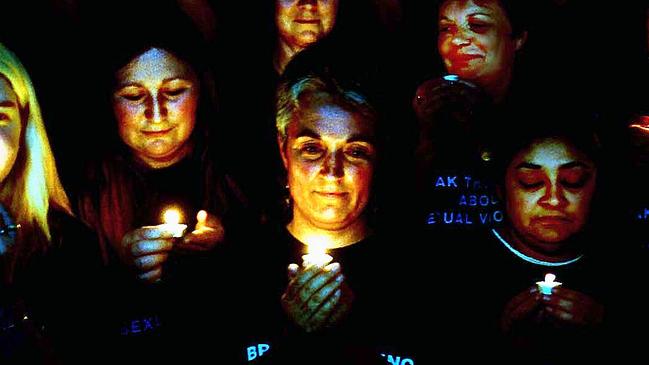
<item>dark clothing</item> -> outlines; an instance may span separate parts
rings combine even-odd
[[[459,232],[445,238],[441,237],[436,238],[439,256],[447,259],[431,272],[423,271],[415,275],[420,281],[429,282],[425,275],[436,277],[436,292],[441,296],[436,302],[426,301],[424,305],[417,309],[421,322],[414,325],[445,333],[444,342],[450,347],[459,345],[476,350],[452,355],[459,360],[480,360],[490,359],[509,362],[516,361],[541,364],[570,362],[576,359],[595,358],[611,348],[606,343],[607,315],[605,311],[604,323],[598,325],[576,326],[552,318],[550,314],[542,311],[541,304],[532,314],[515,322],[510,332],[506,334],[501,330],[501,318],[508,303],[517,295],[536,287],[536,282],[544,280],[545,273],[556,274],[556,280],[563,283],[561,287],[585,294],[607,309],[612,293],[612,281],[611,274],[619,264],[611,258],[610,262],[602,263],[598,256],[589,252],[574,262],[559,266],[547,266],[526,261],[505,246],[490,229],[463,235]],[[427,344],[419,343],[425,352]]]
[[[46,251],[34,254],[24,267],[20,267],[10,288],[2,288],[2,310],[7,317],[3,318],[5,330],[0,336],[2,350],[3,363],[76,363],[87,362],[90,354],[97,352],[102,345],[96,341],[96,335],[102,332],[102,314],[99,310],[105,290],[105,279],[101,257],[95,235],[79,221],[65,213],[51,209],[48,217],[52,240]]]
[[[121,157],[105,160],[92,178],[99,180],[99,185],[83,194],[80,203],[82,217],[96,227],[102,237],[109,261],[110,281],[109,287],[110,299],[106,307],[107,340],[112,348],[111,359],[135,361],[141,360],[156,361],[175,359],[191,362],[217,357],[228,362],[229,340],[234,338],[233,327],[237,325],[237,316],[230,305],[232,285],[225,280],[235,262],[229,259],[230,252],[242,231],[249,230],[254,218],[246,215],[244,199],[232,181],[225,175],[217,173],[216,166],[207,162],[206,155],[192,155],[169,167],[155,170]],[[220,218],[226,231],[226,239],[210,252],[185,254],[172,250],[163,266],[162,281],[155,284],[145,284],[137,281],[135,272],[118,261],[115,247],[120,244],[124,234],[138,227],[163,223],[161,213],[170,206],[179,208],[183,215],[181,223],[186,223],[190,232],[196,224],[195,214],[202,209]],[[216,342],[217,333],[230,335]]]
[[[353,293],[354,299],[348,316],[334,327],[309,334],[291,322],[281,308],[280,299],[288,284],[287,267],[290,263],[301,264],[307,247],[284,229],[274,240],[264,240],[265,246],[259,248],[255,265],[258,269],[256,288],[257,321],[249,324],[251,328],[247,342],[248,346],[264,342],[270,346],[268,352],[254,360],[254,352],[248,358],[257,362],[290,364],[294,363],[351,364],[385,363],[387,356],[395,356],[389,351],[399,347],[393,342],[399,335],[396,331],[397,323],[396,303],[404,298],[404,293],[396,286],[390,269],[392,257],[387,245],[374,235],[347,247],[329,250],[329,254],[341,265],[345,281]]]

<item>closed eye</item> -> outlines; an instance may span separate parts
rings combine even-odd
[[[525,189],[530,190],[535,190],[543,186],[545,182],[541,181],[535,181],[529,182],[531,181],[526,181],[518,180],[519,185]]]
[[[180,88],[167,89],[162,92],[164,96],[168,99],[174,99],[185,93],[185,92],[189,90],[189,87],[178,87]]]

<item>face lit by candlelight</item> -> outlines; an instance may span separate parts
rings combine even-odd
[[[504,10],[497,0],[447,0],[440,7],[438,23],[439,28],[438,41],[438,50],[449,73],[458,75],[462,78],[473,81],[489,90],[492,84],[509,79],[514,60],[515,52],[523,46],[525,39],[525,34],[516,39],[512,34],[512,26]]]
[[[153,168],[160,168],[172,165],[183,158],[191,148],[189,140],[194,127],[199,94],[197,78],[192,69],[185,63],[167,51],[155,48],[151,48],[134,59],[117,73],[117,86],[113,96],[113,108],[118,124],[120,137],[126,143],[137,158]]]
[[[22,128],[17,97],[9,81],[0,74],[0,183],[4,180],[11,170],[15,162],[17,156],[20,143],[20,137]]]
[[[590,158],[563,139],[548,138],[537,141],[517,154],[507,168],[505,183],[506,207],[509,220],[517,236],[527,245],[541,252],[550,253],[560,250],[563,242],[582,230],[589,216],[591,202],[595,189],[596,167]]]
[[[276,0],[276,15],[275,20],[280,39],[291,48],[298,49],[303,49],[319,40],[331,32],[335,24],[338,7],[338,0]]]
[[[375,166],[374,123],[363,119],[360,115],[353,113],[333,104],[311,103],[297,113],[288,126],[286,142],[280,148],[283,161],[288,173],[288,181],[293,202],[293,220],[325,230],[340,230],[358,222],[370,198],[370,191]]]

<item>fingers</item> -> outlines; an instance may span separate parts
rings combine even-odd
[[[122,240],[122,242],[128,244],[136,241],[160,239],[173,238],[174,232],[165,229],[161,224],[160,226],[145,226],[134,230],[127,233]]]
[[[342,290],[341,288],[341,297],[333,311],[329,317],[327,321],[327,326],[332,326],[338,323],[346,316],[350,309],[353,298],[351,291],[346,291],[344,285]]]
[[[288,300],[294,300],[298,293],[306,283],[316,276],[320,269],[315,266],[310,267],[298,272],[296,277],[289,281],[286,292]]]
[[[190,233],[185,235],[183,241],[178,247],[180,250],[191,251],[204,251],[211,250],[215,245],[224,240],[225,236],[225,231],[219,218],[213,215],[208,214],[205,210],[200,210],[197,214],[197,223],[194,230]]]
[[[155,268],[162,265],[168,258],[168,254],[154,254],[152,255],[148,255],[136,258],[135,263],[136,267],[143,271],[150,271]]]
[[[328,282],[323,286],[312,294],[307,300],[303,302],[306,310],[313,313],[317,313],[316,312],[326,300],[339,289],[341,285],[344,280],[344,277],[341,273],[332,280]]]
[[[340,264],[334,263],[325,268],[324,269],[316,266],[310,266],[305,271],[304,279],[299,273],[295,284],[296,288],[294,298],[297,297],[302,303],[306,303],[315,293],[332,280],[340,273]]]
[[[158,268],[142,273],[138,275],[138,279],[147,282],[152,283],[160,281],[162,276],[162,269],[163,268],[159,267]]]
[[[506,306],[501,317],[501,329],[505,332],[509,332],[514,323],[523,319],[531,316],[542,308],[541,298],[536,288],[531,288],[514,297]]]
[[[323,268],[313,265],[306,268],[301,268],[295,264],[289,265],[288,274],[290,280],[286,290],[282,297],[282,303],[285,310],[296,323],[308,332],[317,330],[327,323],[338,303],[341,297],[341,286],[344,281],[344,277],[341,272],[340,264],[334,263]]]
[[[338,289],[330,295],[326,300],[307,320],[307,327],[306,325],[307,332],[311,332],[319,329],[323,327],[336,309],[336,305],[340,299],[342,295],[342,291]]]
[[[287,269],[289,281],[296,277],[298,273],[299,269],[299,266],[296,264],[292,263],[290,264],[289,264]]]
[[[133,256],[137,257],[159,253],[164,253],[170,251],[173,247],[173,242],[169,239],[160,239],[156,240],[150,240],[140,241],[135,243],[131,245],[130,251]]]
[[[566,322],[581,326],[586,325],[598,325],[603,319],[604,311],[603,306],[587,295],[576,291],[564,288],[559,289],[555,288],[552,295],[548,296],[543,296],[544,308],[546,312],[550,314],[553,318]]]

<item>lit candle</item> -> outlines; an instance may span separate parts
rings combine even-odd
[[[541,293],[545,295],[549,295],[552,294],[552,288],[562,285],[562,283],[560,282],[555,282],[556,276],[553,274],[549,273],[545,275],[544,281],[540,281],[536,282],[537,285]]]
[[[333,259],[333,257],[327,254],[325,246],[322,244],[312,243],[308,245],[308,254],[302,256],[303,262],[303,266],[306,267],[313,265],[320,267],[323,267],[330,263]]]
[[[164,224],[160,225],[164,229],[173,233],[173,238],[179,238],[183,236],[187,228],[187,224],[180,224],[181,215],[179,210],[175,208],[170,208],[165,210],[163,214],[163,220]]]

